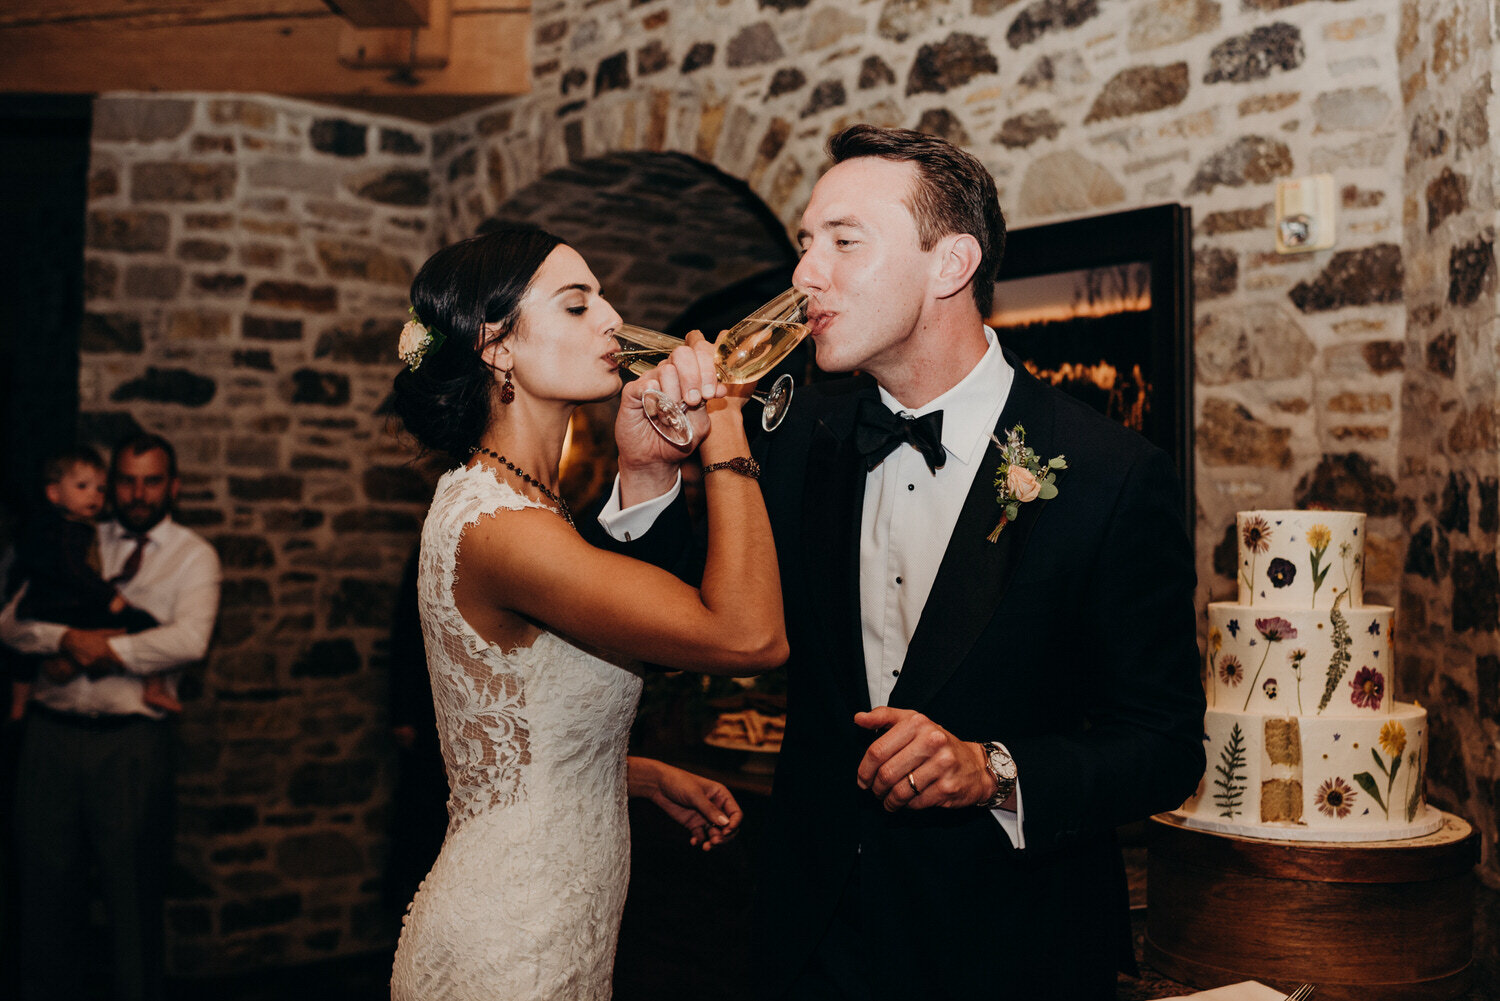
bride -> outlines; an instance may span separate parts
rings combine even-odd
[[[626,794],[649,797],[691,831],[691,842],[707,849],[733,833],[741,813],[725,787],[656,761],[625,755],[641,684],[638,662],[718,674],[748,674],[780,664],[787,654],[774,545],[757,483],[746,442],[737,398],[718,383],[685,386],[678,373],[712,372],[711,347],[698,336],[668,364],[624,389],[622,431],[656,437],[640,412],[642,390],[657,386],[690,405],[701,444],[709,516],[708,561],[698,589],[657,567],[589,545],[558,494],[559,465],[569,418],[576,406],[621,392],[612,333],[622,322],[579,253],[535,227],[507,227],[441,249],[422,267],[411,287],[413,320],[403,331],[394,404],[407,429],[426,448],[467,460],[441,477],[422,532],[419,574],[420,608],[441,742],[450,786],[448,829],[440,855],[409,908],[393,966],[394,1001],[607,998],[629,864]]]

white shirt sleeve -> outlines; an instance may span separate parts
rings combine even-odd
[[[617,475],[608,501],[598,515],[598,522],[607,534],[618,541],[630,541],[647,533],[661,514],[676,498],[682,490],[682,473],[678,472],[676,480],[672,488],[661,496],[622,510],[620,496],[620,481]]]
[[[1013,811],[995,807],[991,812],[1009,838],[1015,849],[1025,849],[1023,826],[1022,822],[1023,816],[1021,790],[1019,780],[1015,787],[1015,797],[1016,809]]]
[[[19,653],[31,655],[54,655],[59,653],[62,638],[69,628],[65,625],[31,620],[21,620],[16,617],[18,607],[29,585],[23,584],[9,603],[0,612],[0,640]]]
[[[132,635],[117,636],[109,640],[110,646],[130,674],[147,675],[179,668],[202,659],[207,653],[218,609],[221,573],[217,555],[209,545],[203,544],[189,553],[174,573],[178,586],[170,614],[164,617],[164,624]]]

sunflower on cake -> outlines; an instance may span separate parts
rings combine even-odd
[[[1443,825],[1442,814],[1426,804],[1423,791],[1427,713],[1418,704],[1397,702],[1394,692],[1393,608],[1363,603],[1364,513],[1267,509],[1237,514],[1238,601],[1208,604],[1206,749],[1208,768],[1198,790],[1178,811],[1186,826],[1264,839],[1349,842],[1404,839],[1429,834]]]

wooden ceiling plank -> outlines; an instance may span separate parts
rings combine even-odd
[[[104,21],[149,24],[206,23],[280,17],[327,16],[331,13],[323,0],[143,0],[7,0],[0,12],[0,28],[79,22]]]
[[[328,7],[343,16],[355,27],[367,29],[428,27],[430,0],[324,0]],[[446,6],[443,0],[436,0],[436,6]]]
[[[335,16],[124,30],[119,25],[61,24],[6,30],[3,43],[12,55],[0,61],[0,91],[74,93],[127,90],[268,92],[280,94],[421,95],[514,95],[529,91],[530,13],[502,12],[466,15],[455,31],[451,54],[445,67],[405,74],[342,67],[337,59],[344,22]]]

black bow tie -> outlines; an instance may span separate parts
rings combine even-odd
[[[864,398],[859,402],[854,441],[856,449],[865,457],[867,469],[873,469],[902,443],[909,443],[921,453],[930,470],[934,471],[943,466],[947,454],[941,441],[942,411],[935,411],[916,418],[893,413],[877,399]]]

